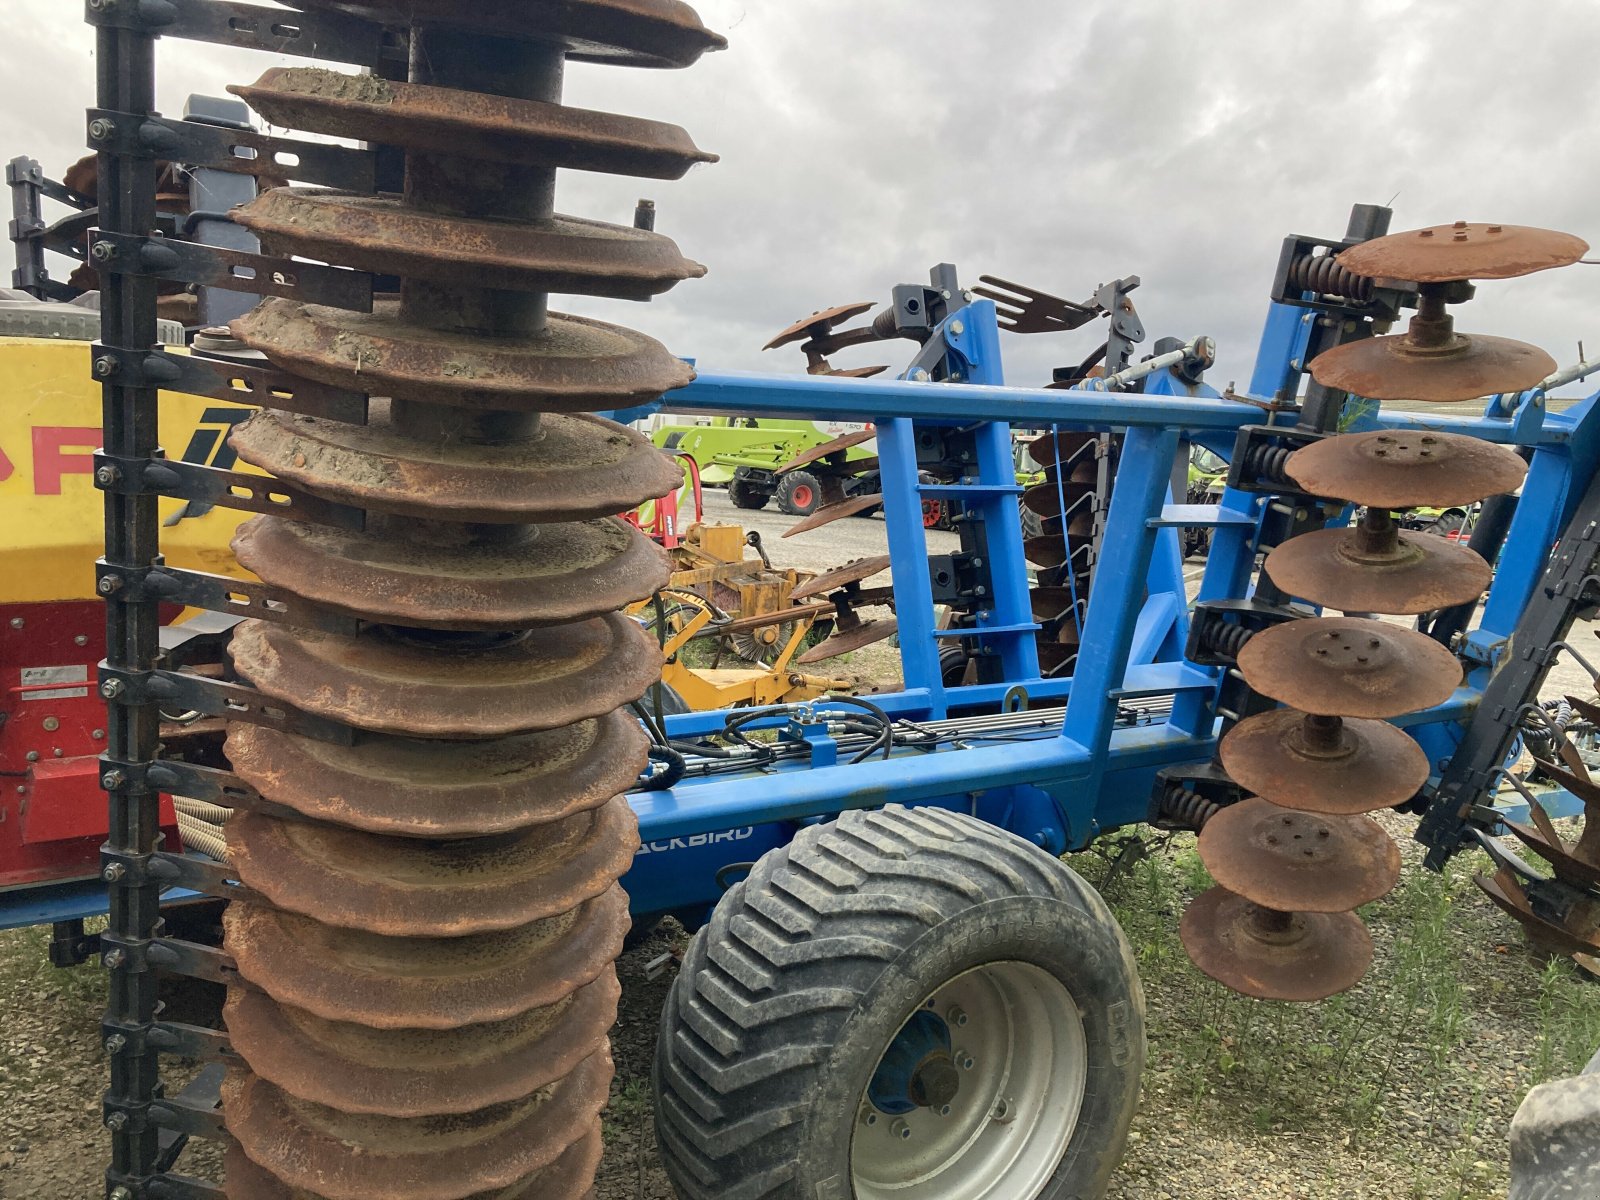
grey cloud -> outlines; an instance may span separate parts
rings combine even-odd
[[[624,222],[640,194],[658,200],[661,227],[712,272],[647,306],[571,300],[567,306],[645,329],[709,368],[798,370],[799,355],[758,351],[770,334],[814,307],[886,295],[891,284],[921,278],[934,261],[954,261],[969,281],[987,271],[1077,298],[1112,275],[1141,274],[1140,307],[1152,336],[1209,333],[1223,346],[1216,380],[1247,379],[1281,236],[1290,232],[1340,234],[1351,202],[1394,202],[1396,229],[1463,217],[1555,226],[1600,240],[1589,196],[1598,168],[1585,127],[1597,88],[1586,57],[1600,30],[1600,7],[1587,0],[1461,0],[1448,6],[1391,0],[1312,5],[1253,0],[1110,2],[1106,0],[704,0],[700,12],[732,45],[688,72],[650,73],[574,65],[568,70],[568,102],[680,122],[723,160],[670,185],[565,174],[560,193],[564,210]],[[56,171],[78,154],[92,83],[91,37],[62,0],[8,0],[10,98],[0,114],[0,151],[35,155]],[[1579,338],[1600,339],[1589,313],[1600,274],[1581,268],[1483,287],[1461,325],[1537,341],[1566,362]],[[173,42],[162,44],[162,104],[176,112],[184,95],[255,77],[270,59]],[[1086,331],[1060,338],[1006,339],[1010,378],[1033,383],[1087,349]],[[891,361],[869,347],[849,362]]]

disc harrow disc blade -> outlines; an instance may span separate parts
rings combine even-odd
[[[527,38],[565,46],[568,59],[622,66],[678,68],[690,66],[704,53],[727,48],[726,39],[705,27],[692,7],[677,0],[478,0],[466,7],[457,0],[295,0],[300,8],[336,9],[377,21],[406,25],[414,22],[460,28],[511,38]]]
[[[281,1003],[332,1021],[352,1022],[377,1029],[449,1029],[507,1019],[561,1002],[612,969],[630,924],[627,897],[615,884],[606,893],[571,912],[506,931],[453,937],[396,937],[334,926],[258,904],[232,903],[223,914],[224,929],[241,976]]]
[[[241,722],[230,726],[225,749],[237,775],[290,813],[372,833],[418,838],[471,838],[507,833],[561,820],[598,807],[633,786],[647,763],[649,743],[637,720],[623,710],[549,731],[478,742],[441,742],[375,735],[345,747]]]
[[[1413,797],[1427,781],[1430,771],[1428,758],[1418,743],[1401,730],[1383,721],[1344,718],[1337,747],[1325,748],[1307,735],[1305,716],[1290,708],[1248,716],[1225,735],[1220,746],[1221,763],[1236,783],[1245,790],[1286,808],[1331,815],[1355,815],[1394,807]]]
[[[1361,275],[1429,283],[1471,279],[1501,279],[1521,276],[1578,262],[1589,249],[1587,242],[1570,234],[1533,227],[1459,221],[1451,224],[1406,231],[1367,241],[1338,253],[1339,264]]]
[[[274,188],[232,213],[234,219],[280,253],[339,263],[378,274],[507,291],[544,291],[646,301],[685,280],[703,277],[707,268],[682,256],[672,239],[653,232],[560,214],[540,224],[472,219],[411,208],[393,196],[369,196],[312,188]]]
[[[271,124],[320,134],[474,159],[478,162],[546,166],[666,180],[680,179],[694,164],[716,162],[718,156],[701,151],[683,129],[673,124],[488,93],[385,80],[373,75],[353,75],[315,67],[273,67],[253,85],[227,87]]]
[[[1195,898],[1180,921],[1180,938],[1196,968],[1236,992],[1261,999],[1306,1002],[1324,999],[1354,986],[1366,973],[1373,955],[1372,941],[1362,921],[1353,913],[1272,913],[1221,887],[1215,887]]]
[[[1266,908],[1299,913],[1334,913],[1351,911],[1390,892],[1399,881],[1401,864],[1398,846],[1375,822],[1365,816],[1330,816],[1285,809],[1257,797],[1225,807],[1207,822],[1198,840],[1198,852],[1208,871],[1220,886]]]
[[[353,638],[261,621],[241,622],[232,636],[230,651],[237,670],[260,691],[307,711],[369,731],[429,738],[482,740],[540,729],[553,729],[606,714],[642,696],[660,676],[660,646],[636,623],[620,613],[609,613],[580,623],[523,631],[481,643],[468,638],[418,639],[384,626],[367,626]]]
[[[819,644],[808,649],[795,660],[798,664],[808,664],[824,661],[859,649],[892,636],[897,632],[897,623],[894,618],[875,620],[868,620],[851,629],[836,632]]]
[[[578,1200],[588,1194],[601,1153],[599,1118],[613,1072],[609,1050],[599,1050],[555,1088],[475,1113],[469,1122],[453,1114],[406,1119],[350,1113],[296,1099],[243,1070],[231,1070],[223,1085],[223,1105],[244,1157],[292,1190],[276,1193],[300,1200],[294,1187],[325,1200],[502,1200]],[[230,1171],[229,1194],[254,1198],[274,1192],[246,1192]]]
[[[281,820],[248,811],[234,815],[226,828],[230,862],[242,882],[282,909],[332,924],[390,936],[449,937],[513,929],[562,914],[604,894],[627,871],[639,846],[636,820],[626,799],[620,798],[562,821],[495,838],[446,842],[376,835],[322,822]]]
[[[434,520],[489,523],[543,523],[609,517],[676,490],[682,482],[683,470],[632,429],[596,416],[551,414],[541,418],[535,437],[487,445],[408,433],[395,426],[388,401],[372,401],[366,426],[265,409],[234,429],[228,440],[241,459],[323,498],[373,511]]]
[[[335,387],[377,395],[457,407],[518,412],[571,412],[624,408],[658,399],[664,392],[685,386],[695,377],[692,369],[647,335],[594,320],[552,313],[546,332],[524,338],[485,338],[477,335],[433,329],[401,320],[398,302],[377,301],[369,314],[270,298],[229,326],[234,335],[282,370]]]
[[[831,455],[845,452],[852,448],[873,440],[876,436],[876,430],[866,429],[843,434],[829,441],[802,451],[779,467],[776,473],[782,474],[818,461]],[[860,469],[851,463],[852,472]]]
[[[1556,370],[1556,361],[1542,349],[1523,342],[1480,334],[1457,334],[1447,351],[1418,348],[1405,333],[1364,339],[1329,349],[1312,360],[1310,367],[1314,380],[1324,386],[1378,401],[1461,402],[1502,393],[1516,393],[1532,388]]]
[[[1087,449],[1098,442],[1098,434],[1081,432],[1062,431],[1040,435],[1028,443],[1028,452],[1035,462],[1046,468],[1059,463],[1071,463],[1084,454]]]
[[[1071,674],[1079,653],[1079,645],[1075,639],[1067,642],[1055,641],[1041,641],[1037,647],[1038,657],[1042,674],[1049,679]]]
[[[1251,688],[1300,711],[1324,716],[1386,718],[1426,709],[1447,701],[1462,679],[1462,667],[1450,651],[1420,632],[1362,618],[1324,618],[1292,620],[1254,634],[1239,652],[1236,664]]]
[[[268,584],[339,613],[407,627],[459,631],[507,631],[572,622],[616,610],[646,598],[668,583],[671,565],[665,553],[633,526],[614,518],[540,526],[534,535],[515,540],[424,542],[411,539],[404,530],[350,531],[271,517],[257,517],[239,527],[231,544],[238,562]]]
[[[762,350],[772,350],[831,330],[833,326],[851,320],[876,306],[875,300],[845,304],[818,311],[791,324],[763,346]]]
[[[1272,548],[1263,567],[1273,583],[1290,595],[1339,611],[1404,615],[1418,614],[1476,601],[1488,587],[1493,569],[1473,549],[1437,535],[1398,530],[1393,552],[1380,554],[1362,552],[1354,529],[1334,528],[1306,532]]]
[[[827,594],[853,583],[861,582],[890,568],[891,558],[887,555],[859,559],[833,569],[801,584],[791,591],[790,600],[794,601]]]
[[[1064,512],[1070,514],[1080,504],[1094,495],[1096,488],[1092,482],[1063,482],[1059,486],[1053,481],[1033,486],[1023,493],[1022,503],[1028,510],[1047,518],[1059,518]]]
[[[408,1117],[475,1111],[485,1106],[520,1099],[569,1075],[604,1039],[615,1018],[621,988],[614,972],[606,972],[559,1004],[504,1020],[447,1030],[382,1030],[319,1018],[307,1012],[278,1004],[263,992],[247,988],[231,988],[223,1014],[231,1043],[260,1077],[294,1097],[349,1112]]]
[[[1528,466],[1513,450],[1472,437],[1414,430],[1395,430],[1336,435],[1307,445],[1289,456],[1284,468],[1291,479],[1313,495],[1336,498],[1372,508],[1397,509],[1469,505],[1492,495],[1514,492],[1522,484]]]
[[[882,504],[883,498],[881,494],[855,496],[846,500],[819,508],[787,529],[782,535],[786,538],[818,528],[840,519],[862,513]]]
[[[1592,900],[1578,904],[1570,914],[1570,924],[1561,924],[1536,912],[1524,888],[1509,870],[1501,869],[1492,876],[1474,876],[1474,883],[1497,906],[1523,926],[1529,939],[1535,946],[1550,952],[1566,955],[1583,954],[1600,954],[1600,904]]]

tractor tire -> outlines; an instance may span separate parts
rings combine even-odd
[[[765,508],[773,495],[769,490],[759,487],[749,479],[736,473],[726,487],[730,501],[736,508],[748,510],[759,510]]]
[[[796,469],[780,476],[775,495],[780,511],[792,516],[808,516],[818,508],[821,502],[821,489],[819,481],[813,474],[802,469]]]
[[[1010,833],[949,810],[890,808],[804,829],[788,846],[769,852],[724,898],[691,944],[665,1006],[655,1065],[656,1123],[662,1160],[682,1200],[1092,1200],[1102,1196],[1122,1154],[1138,1097],[1144,1054],[1144,1002],[1131,949],[1102,899],[1063,863]]]

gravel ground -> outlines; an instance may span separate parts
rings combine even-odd
[[[1188,899],[1208,885],[1188,838],[1177,838],[1114,866],[1104,855],[1081,855],[1073,864],[1107,894],[1139,957],[1149,1004],[1150,1061],[1128,1155],[1112,1187],[1109,1200],[1485,1200],[1505,1194],[1505,1127],[1525,1091],[1535,1083],[1577,1070],[1600,1041],[1600,994],[1568,962],[1545,963],[1526,948],[1518,932],[1469,883],[1473,863],[1462,862],[1443,879],[1418,871],[1407,819],[1385,817],[1408,859],[1406,883],[1364,912],[1378,948],[1374,971],[1348,995],[1314,1007],[1268,1006],[1234,996],[1192,971],[1176,939],[1177,921]],[[46,965],[44,930],[0,933],[0,1160],[0,1200],[94,1200],[107,1144],[97,1116],[106,1065],[97,1045],[104,976],[93,966],[62,972]],[[649,1068],[660,1008],[685,934],[670,921],[620,961],[625,996],[613,1042],[618,1071],[606,1124],[608,1150],[597,1190],[598,1200],[672,1200],[650,1131]],[[737,520],[764,533],[775,563],[819,570],[884,549],[882,520],[847,520],[811,535],[778,540],[790,517],[733,510],[720,491],[707,492],[707,519]],[[884,680],[896,670],[892,645],[856,654],[847,667],[867,680]],[[1564,665],[1546,694],[1589,688],[1582,669]],[[215,1155],[206,1148],[185,1158],[186,1169],[216,1177]],[[954,535],[934,533],[929,549],[954,547]]]

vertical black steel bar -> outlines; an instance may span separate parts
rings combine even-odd
[[[27,291],[38,299],[48,299],[43,284],[46,274],[43,242],[40,236],[44,229],[41,187],[37,181],[42,175],[40,164],[26,157],[12,159],[7,168],[7,182],[12,192],[12,216],[10,238],[14,246],[16,264],[12,274],[12,287]]]
[[[154,936],[159,918],[159,888],[142,870],[108,868],[110,921],[105,962],[110,971],[107,1025],[147,1029],[156,1016],[156,980],[139,950]],[[158,1169],[159,1131],[146,1120],[148,1106],[159,1087],[159,1056],[144,1037],[125,1038],[111,1054],[110,1085],[105,1097],[106,1124],[113,1132],[113,1152],[105,1190],[116,1200],[130,1200],[143,1194],[145,1181]],[[138,30],[101,27],[97,32],[97,107],[139,115],[155,109],[154,37]],[[156,166],[154,160],[103,152],[97,157],[101,228],[121,234],[145,234],[155,229]],[[138,864],[159,847],[158,799],[139,773],[105,770],[110,804],[108,852]],[[102,279],[102,340],[111,347],[144,349],[156,343],[156,280],[138,275],[107,272]],[[112,376],[103,389],[103,435],[106,452],[125,458],[152,457],[158,444],[156,392],[152,389],[122,385]],[[159,525],[155,497],[106,493],[105,558],[111,563],[135,568],[149,566],[159,554]],[[158,649],[158,614],[155,602],[126,603],[111,595],[107,607],[107,662],[114,667],[138,671],[154,668]],[[147,763],[156,755],[159,717],[154,704],[129,705],[108,696],[107,757],[128,763]]]

